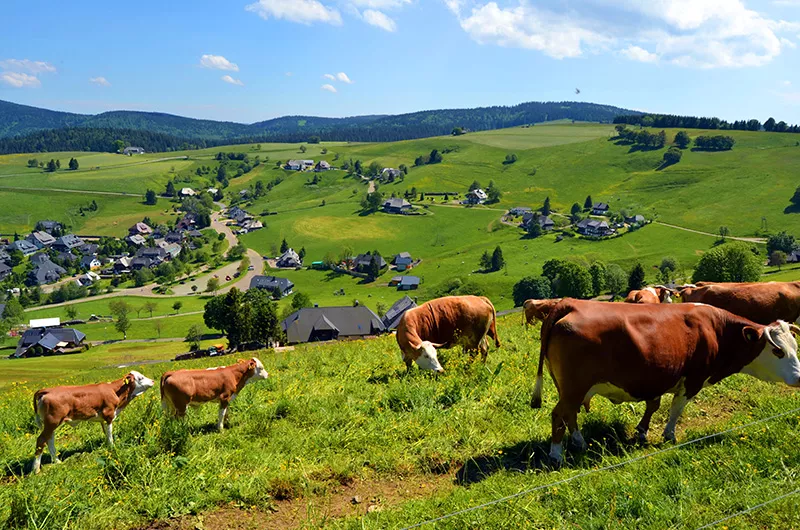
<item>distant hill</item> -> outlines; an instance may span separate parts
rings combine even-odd
[[[254,142],[300,142],[317,135],[323,140],[377,142],[402,140],[449,134],[454,127],[463,127],[473,132],[555,120],[568,120],[610,123],[619,115],[637,115],[636,111],[600,104],[576,102],[532,102],[509,106],[433,110],[397,115],[377,115],[336,118],[304,116],[287,116],[250,124],[193,119],[169,114],[132,111],[115,111],[94,115],[81,115],[54,111],[0,101],[0,153],[66,150],[79,146],[96,148],[108,142],[109,149],[114,139],[107,139],[114,134],[127,133],[117,137],[133,144],[133,137],[151,152],[177,146],[208,147],[224,144]],[[152,144],[147,144],[147,134],[133,134],[134,130],[154,135]]]

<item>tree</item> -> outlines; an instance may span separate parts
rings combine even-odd
[[[770,132],[774,131],[776,126],[776,122],[774,118],[770,117],[764,122],[763,127],[765,131]]]
[[[383,194],[378,191],[367,194],[361,202],[362,210],[366,213],[374,212],[381,208],[384,201],[383,198]]]
[[[671,282],[674,278],[674,276],[677,271],[679,267],[677,259],[673,257],[664,257],[659,267],[660,274],[660,278],[661,282],[666,284]]]
[[[156,205],[157,203],[157,196],[155,191],[151,189],[146,190],[145,199],[145,204],[150,205]]]
[[[796,246],[795,237],[789,234],[785,231],[782,231],[778,233],[770,236],[767,241],[767,253],[771,256],[773,252],[778,251],[788,254],[794,251]]]
[[[134,272],[134,285],[137,287],[141,287],[150,283],[154,280],[155,277],[151,269],[147,268],[143,268]]]
[[[319,136],[312,136],[307,139],[309,144],[319,144],[321,140]]]
[[[542,209],[541,208],[542,215],[547,216],[549,216],[551,212],[550,198],[547,196],[544,202]]]
[[[179,313],[180,309],[183,307],[183,303],[181,301],[177,301],[172,305],[172,309],[174,309],[176,314]]]
[[[512,292],[515,307],[522,306],[525,300],[532,299],[546,299],[551,297],[551,287],[550,282],[547,278],[530,276],[523,278],[514,285]]]
[[[299,149],[299,150],[301,153],[305,153],[307,150],[306,146],[305,145],[301,145]]]
[[[623,292],[626,287],[628,278],[623,269],[618,264],[611,264],[606,267],[606,273],[605,277],[606,289],[615,297],[623,293]]]
[[[211,277],[207,282],[206,288],[206,292],[213,293],[215,296],[220,284],[220,280],[216,277]]]
[[[303,247],[302,246],[300,250],[298,253],[298,257],[299,257],[301,261],[305,258],[306,254],[306,249]]]
[[[470,186],[468,191],[473,191],[477,189],[480,189],[481,187],[480,183],[476,180],[474,180],[472,184]]]
[[[419,156],[415,158],[414,165],[418,167],[426,164],[426,162],[425,157],[421,156]]]
[[[726,226],[720,226],[719,230],[718,231],[721,240],[724,241],[727,236],[729,236],[730,232],[728,227]]]
[[[195,350],[199,349],[199,344],[202,339],[203,335],[201,326],[197,324],[194,324],[189,327],[185,340],[190,343],[191,350]]]
[[[56,167],[57,169],[61,169],[61,166],[60,159],[57,159],[56,162]]]
[[[280,248],[280,250],[281,254],[285,253],[290,248],[285,238],[282,241]]]
[[[380,261],[381,257],[377,254],[374,254],[371,259],[367,271],[369,281],[373,281],[379,277],[381,272]]]
[[[430,164],[434,164],[442,162],[443,158],[441,154],[437,149],[433,149],[431,152],[427,163]]]
[[[5,309],[3,313],[3,319],[11,326],[17,325],[23,322],[24,316],[24,310],[23,306],[17,298],[12,296],[7,299]]]
[[[163,329],[163,323],[161,319],[155,319],[153,322],[153,326],[155,331],[156,331],[158,338],[161,338],[161,333]]]
[[[296,311],[305,308],[309,308],[314,306],[310,298],[307,294],[297,291],[293,296],[291,303],[291,307],[293,311]]]
[[[701,258],[692,276],[692,281],[696,283],[701,281],[724,282],[754,282],[760,280],[762,265],[755,249],[748,245],[741,243],[729,243],[719,246],[705,253]]]
[[[543,230],[540,224],[537,216],[534,216],[530,221],[527,228],[527,233],[528,237],[532,238],[536,238],[542,236]]]
[[[65,307],[65,313],[67,317],[67,320],[71,321],[76,319],[78,313],[78,309],[77,308],[74,304],[70,304]]]
[[[578,264],[564,261],[554,282],[555,287],[554,292],[560,297],[587,298],[591,296],[592,288],[592,280],[591,276],[586,268]]]
[[[246,331],[249,335],[245,338],[249,341],[254,341],[265,345],[281,336],[282,332],[277,311],[277,306],[262,289],[254,289],[245,293],[242,313],[250,318]]]
[[[663,158],[662,167],[665,167],[676,164],[681,160],[683,154],[681,150],[675,147],[671,147],[664,153]]]
[[[589,273],[592,279],[592,294],[596,296],[600,295],[604,290],[606,286],[606,276],[607,270],[605,265],[601,262],[594,262],[589,268]]]
[[[31,159],[30,158],[27,162],[27,167],[30,168],[37,168],[39,165],[39,161],[35,158]]]
[[[675,137],[674,142],[677,147],[681,149],[686,149],[691,143],[691,138],[686,131],[679,131]]]
[[[593,202],[591,196],[587,196],[584,202],[584,210],[591,210],[593,206]]]
[[[143,305],[143,310],[147,311],[148,312],[150,317],[152,318],[153,314],[153,312],[157,309],[158,305],[155,301],[146,301]]]
[[[125,146],[125,142],[119,139],[118,139],[113,142],[113,152],[117,152],[122,153],[124,150]]]
[[[451,135],[454,136],[459,136],[465,134],[463,127],[454,127],[452,130]]]
[[[495,185],[494,181],[490,181],[489,185],[486,190],[488,199],[487,202],[490,203],[495,203],[499,202],[500,198],[501,198],[502,194],[501,190]]]
[[[79,163],[76,158],[71,158],[69,162],[69,169],[74,171],[79,169]]]
[[[177,194],[176,193],[175,187],[173,181],[168,181],[166,185],[165,195],[169,197],[173,197]]]
[[[769,254],[769,265],[773,266],[777,266],[780,271],[781,266],[787,262],[787,256],[785,252],[779,250],[775,250]]]
[[[642,289],[645,285],[645,272],[643,266],[637,262],[632,269],[628,277],[628,291],[638,290]]]
[[[55,161],[56,160],[52,159],[47,163],[47,171],[50,172],[54,172],[57,170],[57,166]]]
[[[499,271],[504,267],[505,263],[501,247],[497,246],[494,250],[491,257],[491,269],[494,271]]]
[[[503,164],[505,165],[509,165],[514,163],[518,160],[518,156],[515,154],[511,153],[506,155]]]
[[[492,256],[488,251],[484,251],[479,261],[480,269],[486,271],[490,271],[492,267]]]
[[[127,314],[128,313],[118,315],[116,320],[114,324],[115,330],[123,334],[123,340],[127,340],[127,332],[130,328],[132,324]]]
[[[406,176],[408,173],[408,166],[404,164],[400,164],[398,167],[398,169],[404,173]]]
[[[795,191],[793,195],[790,199],[790,202],[794,204],[796,206],[800,206],[800,185]]]

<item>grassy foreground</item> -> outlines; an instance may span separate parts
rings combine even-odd
[[[176,527],[201,528],[219,508],[226,510],[221,526],[281,526],[289,513],[300,513],[294,525],[345,528],[398,528],[653,451],[629,443],[643,406],[613,406],[603,398],[594,399],[592,412],[578,419],[591,448],[584,456],[567,451],[567,465],[559,472],[541,467],[549,444],[549,416],[557,394],[548,379],[543,410],[533,411],[528,406],[538,349],[538,331],[523,329],[516,314],[499,321],[503,349],[491,351],[487,365],[471,363],[458,351],[443,352],[446,373],[437,378],[416,370],[405,376],[393,338],[305,347],[292,352],[259,354],[271,377],[244,390],[231,407],[229,430],[215,433],[216,406],[193,410],[185,423],[163,418],[156,388],[134,401],[116,422],[117,448],[106,449],[98,424],[62,427],[55,440],[65,463],[44,466],[41,476],[28,476],[36,433],[30,401],[33,390],[45,384],[32,378],[47,378],[47,384],[110,380],[126,373],[125,369],[96,369],[32,375],[28,381],[0,388],[0,467],[0,526],[15,528],[130,528],[169,518]],[[798,413],[609,471],[600,472],[504,504],[438,523],[437,528],[579,527],[584,528],[693,528],[799,487]],[[738,375],[705,391],[686,411],[678,433],[679,442],[800,407],[800,395]],[[726,523],[730,527],[790,528],[800,525],[794,497]],[[367,489],[378,509],[367,515],[331,519],[318,503],[358,488]],[[207,367],[220,363],[219,359],[143,366],[140,371],[153,378],[174,367]],[[383,493],[390,482],[419,490],[413,501]],[[667,403],[652,421],[651,441],[655,444],[666,419]]]

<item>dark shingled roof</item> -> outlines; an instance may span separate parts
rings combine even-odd
[[[382,320],[384,325],[387,330],[396,329],[403,314],[408,310],[417,307],[417,305],[409,296],[405,296],[399,300],[387,311]]]
[[[293,313],[280,324],[285,332],[289,343],[299,343],[312,341],[314,331],[331,330],[338,330],[338,338],[367,336],[382,332],[386,329],[380,318],[371,310],[364,306],[346,307],[329,307],[305,308]]]
[[[38,344],[44,348],[50,350],[54,349],[59,342],[64,342],[75,345],[82,343],[85,339],[86,335],[80,331],[72,328],[33,328],[26,331],[21,337],[16,350],[12,357],[20,357],[25,355],[25,353],[29,348]]]

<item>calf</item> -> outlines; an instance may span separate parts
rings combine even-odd
[[[243,388],[248,384],[255,381],[267,379],[268,374],[260,360],[254,357],[248,361],[241,361],[234,365],[203,369],[170,371],[162,375],[160,388],[162,404],[165,412],[171,410],[176,417],[183,417],[189,405],[198,406],[211,401],[218,401],[220,405],[217,429],[222,432],[230,403]]]
[[[557,298],[553,299],[544,299],[540,300],[536,299],[528,299],[523,304],[523,321],[526,327],[532,324],[536,320],[543,322],[552,310],[561,300],[561,298]]]
[[[496,347],[500,347],[496,329],[496,314],[494,306],[488,298],[475,296],[450,296],[433,300],[405,312],[397,326],[396,339],[408,370],[415,361],[421,369],[443,372],[437,356],[436,348],[461,345],[465,351],[480,351],[485,362],[489,348],[487,336],[494,339]]]
[[[648,304],[667,303],[672,303],[673,291],[663,286],[656,286],[654,287],[646,287],[640,290],[634,290],[629,293],[623,302],[630,303]]]
[[[800,323],[800,282],[733,283],[722,283],[700,282],[694,285],[685,285],[678,291],[682,302],[701,303],[715,306],[762,324],[768,324],[774,321],[779,320],[796,323]]]
[[[585,442],[577,426],[577,412],[582,402],[597,394],[604,396],[614,403],[646,401],[646,410],[637,428],[639,438],[645,441],[651,417],[659,409],[661,396],[667,392],[674,396],[663,438],[674,441],[676,424],[686,404],[705,386],[712,385],[735,373],[745,373],[762,380],[800,386],[800,362],[797,355],[797,343],[792,334],[800,331],[796,325],[780,321],[764,326],[718,308],[701,304],[660,304],[656,305],[616,304],[566,299],[553,310],[543,325],[540,357],[535,389],[531,404],[535,409],[541,406],[543,364],[546,362],[559,394],[559,400],[552,413],[552,439],[550,456],[558,464],[562,458],[561,442],[568,426],[575,444],[585,449]]]
[[[54,464],[59,462],[54,441],[55,430],[62,424],[77,421],[102,421],[108,444],[113,446],[112,422],[133,399],[153,386],[155,382],[136,371],[132,371],[123,378],[112,382],[80,386],[65,386],[41,389],[34,394],[33,405],[37,423],[42,426],[42,431],[37,439],[33,471],[39,473],[41,465],[41,457],[46,443]]]

